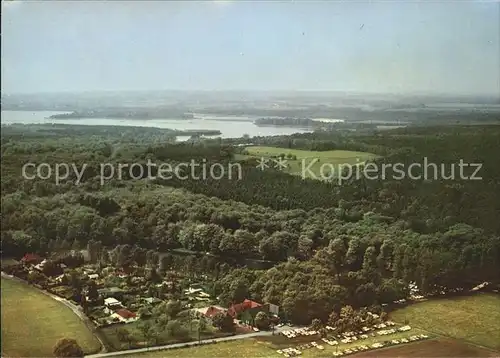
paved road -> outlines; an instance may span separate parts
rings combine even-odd
[[[145,348],[114,352],[97,354],[85,356],[87,358],[96,358],[117,356],[126,355],[133,355],[141,353],[157,351],[179,348],[190,346],[202,345],[215,342],[220,342],[250,338],[260,336],[270,335],[273,333],[269,331],[259,331],[261,332],[256,332],[225,337],[213,339],[202,340],[201,342],[195,341],[185,343],[181,343]],[[274,332],[277,334],[277,331]]]

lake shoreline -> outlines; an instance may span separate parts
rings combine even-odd
[[[245,116],[231,118],[226,116],[222,118],[196,113],[194,119],[153,119],[115,118],[111,119],[107,118],[70,119],[66,118],[62,119],[48,119],[51,115],[69,113],[62,111],[10,111],[2,110],[1,115],[1,126],[15,123],[22,124],[52,124],[57,125],[61,124],[70,125],[99,125],[119,127],[146,127],[164,129],[183,132],[185,134],[179,136],[188,136],[195,132],[205,132],[219,131],[213,135],[222,138],[240,138],[247,134],[251,137],[285,135],[291,135],[295,133],[305,133],[312,132],[312,129],[306,129],[289,126],[277,127],[260,127],[254,124],[253,119]]]

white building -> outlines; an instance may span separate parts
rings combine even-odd
[[[112,297],[108,298],[107,297],[104,301],[105,306],[110,309],[122,308],[122,303],[116,299]]]
[[[118,319],[120,322],[129,323],[139,320],[136,314],[126,309],[120,309],[110,315],[112,316],[110,317]]]
[[[201,288],[197,289],[191,288],[191,287],[183,292],[187,295],[191,295],[202,292],[203,290]]]

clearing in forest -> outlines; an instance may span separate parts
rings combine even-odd
[[[301,176],[304,172],[306,177],[312,179],[336,178],[339,169],[343,166],[352,166],[361,165],[368,160],[378,157],[374,154],[362,152],[340,150],[320,151],[312,151],[282,148],[281,147],[251,146],[245,149],[246,153],[236,156],[236,159],[244,160],[265,158],[270,160],[268,164],[271,168],[276,165],[272,160],[282,156],[286,162],[286,168],[282,171],[292,174]],[[310,172],[314,173],[311,176]]]

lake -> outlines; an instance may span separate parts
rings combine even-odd
[[[108,119],[104,118],[72,119],[48,119],[52,114],[67,113],[66,112],[34,111],[1,111],[1,124],[10,124],[17,123],[30,124],[53,123],[91,125],[138,126],[165,128],[177,130],[186,130],[205,129],[220,130],[222,138],[238,138],[246,134],[252,137],[257,136],[289,135],[295,133],[302,133],[311,132],[311,130],[298,128],[286,127],[259,127],[252,123],[253,118],[236,116],[232,117],[212,115],[202,115],[198,118],[190,120],[162,119],[150,119],[146,120],[130,119]],[[190,137],[178,137],[178,140],[185,140]]]

